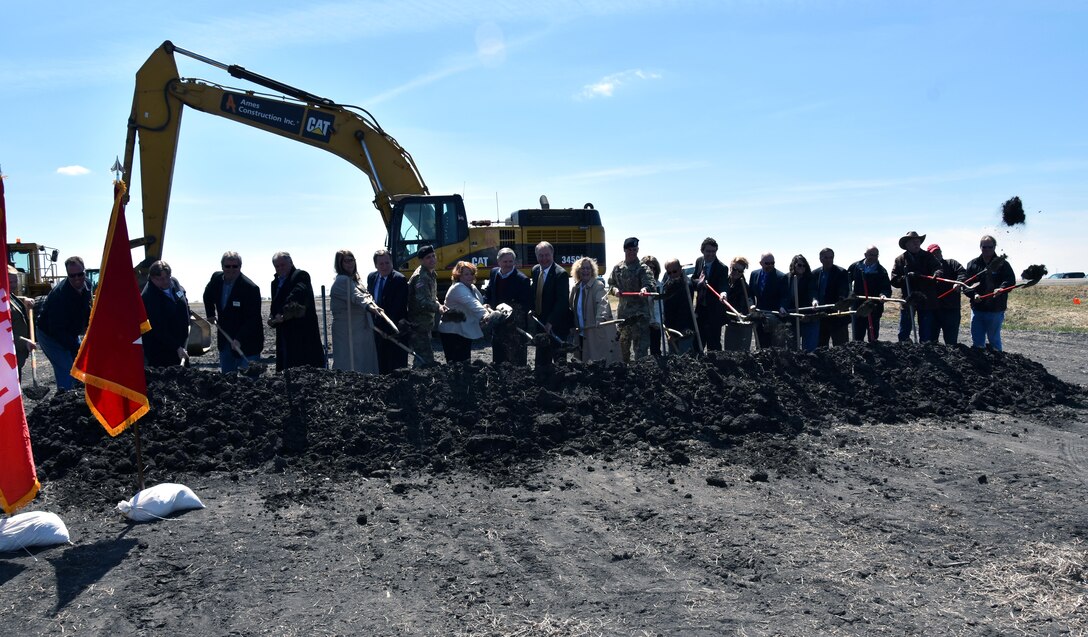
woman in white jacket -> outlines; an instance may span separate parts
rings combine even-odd
[[[483,337],[481,322],[486,320],[489,312],[483,303],[482,295],[475,286],[476,266],[466,261],[460,261],[454,267],[451,276],[453,283],[446,293],[444,304],[448,308],[438,327],[445,357],[447,363],[470,360],[472,341]]]
[[[332,319],[333,369],[350,370],[370,374],[378,374],[378,366],[372,312],[373,300],[360,279],[354,255],[350,250],[341,250],[336,253],[334,261],[336,276],[330,291]]]

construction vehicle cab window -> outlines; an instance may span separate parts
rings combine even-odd
[[[162,258],[169,201],[182,112],[184,106],[324,150],[347,160],[367,176],[375,196],[373,202],[387,230],[387,244],[397,268],[408,277],[419,265],[417,253],[422,245],[435,247],[439,270],[447,270],[461,260],[478,265],[477,280],[486,280],[501,247],[513,248],[524,272],[535,263],[533,248],[543,240],[556,246],[556,261],[567,265],[586,255],[605,264],[604,232],[599,214],[588,205],[582,209],[551,209],[543,196],[540,209],[517,211],[503,221],[470,221],[460,194],[432,195],[411,155],[363,108],[334,102],[234,65],[227,65],[174,46],[169,40],[153,52],[137,74],[124,158],[123,179],[129,184],[138,141],[144,235],[131,243],[144,246],[144,258],[136,267],[139,280],[145,281],[148,265]],[[275,97],[178,75],[175,52],[228,72],[232,76],[277,92]]]

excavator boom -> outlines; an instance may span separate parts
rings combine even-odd
[[[405,195],[427,195],[428,190],[411,156],[364,111],[340,104],[248,71],[241,67],[225,65],[177,47],[167,41],[153,53],[137,73],[124,159],[124,180],[129,184],[137,142],[139,146],[144,235],[133,242],[145,247],[145,260],[136,267],[140,273],[162,255],[174,165],[183,109],[189,107],[316,147],[341,157],[368,175],[375,194],[374,204],[388,229],[392,221],[394,197]],[[228,71],[231,75],[280,92],[284,96],[271,96],[247,90],[234,90],[206,81],[179,77],[174,56],[176,52]]]

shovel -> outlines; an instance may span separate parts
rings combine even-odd
[[[418,358],[415,352],[406,346],[393,336],[383,331],[375,325],[372,329],[380,336],[398,347],[414,358]]]
[[[726,307],[729,313],[736,318],[739,324],[750,324],[751,321],[747,319],[744,315],[742,315],[730,304],[726,298],[719,293],[707,282],[706,286]]]
[[[394,334],[399,334],[400,331],[394,322],[388,316],[383,308],[382,308],[375,302],[372,301],[367,305],[371,312],[381,317],[389,326],[392,330]]]
[[[546,326],[530,311],[528,315],[531,319],[539,325],[542,330],[555,341],[560,350],[564,352],[576,349],[573,345],[564,341],[553,333],[547,330]]]
[[[513,308],[508,303],[501,303],[487,315],[486,320],[496,325],[500,325],[504,323],[512,317],[514,312]],[[514,325],[515,330],[530,341],[533,341],[533,336],[518,326]]]
[[[249,361],[244,353],[239,346],[237,346],[235,340],[219,325],[217,320],[216,325],[217,330],[230,342],[232,350],[242,359],[243,363],[242,371],[246,376],[256,377],[262,375],[264,371],[264,364]]]
[[[32,346],[30,350],[32,377],[32,386],[26,390],[27,396],[38,401],[48,393],[49,389],[40,385],[37,376],[36,353],[37,345],[35,341],[35,327],[34,312],[33,308],[27,308],[29,333],[30,337],[27,342]]]
[[[976,299],[987,299],[1002,294],[1006,294],[1011,291],[1016,289],[1030,287],[1038,283],[1040,279],[1033,279],[1022,283],[1009,286],[995,290],[987,294],[975,296]]]
[[[988,272],[996,274],[1005,263],[1007,258],[1007,256],[1003,254],[992,259],[985,269],[966,279],[961,283],[965,284],[969,284],[981,275]],[[939,300],[952,293],[956,288],[954,287],[943,293],[937,297]]]
[[[965,290],[970,290],[976,288],[981,282],[968,283],[929,275],[915,275],[922,278],[945,283],[952,285],[952,286],[961,288]]]

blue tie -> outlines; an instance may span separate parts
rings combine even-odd
[[[380,303],[381,296],[385,278],[379,275],[374,295],[374,299],[376,303]]]

